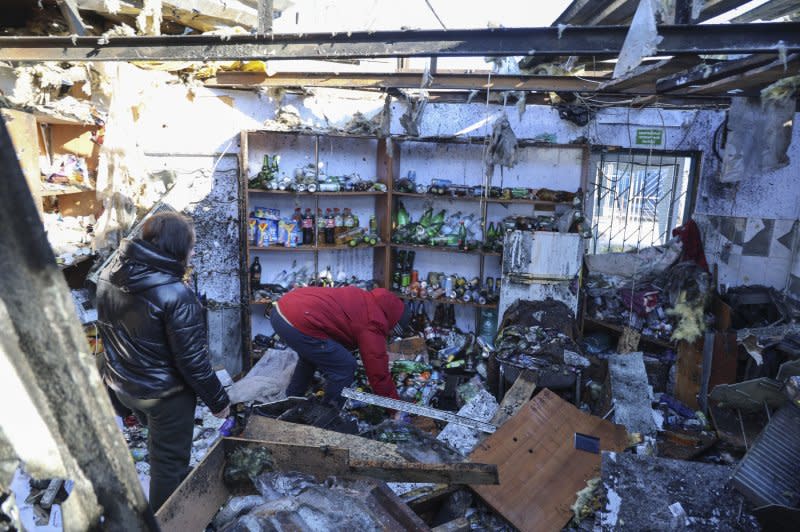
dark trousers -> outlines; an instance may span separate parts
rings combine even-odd
[[[160,399],[141,399],[132,397],[122,393],[117,393],[119,400],[133,411],[139,420],[149,428],[148,447],[150,471],[149,505],[155,513],[188,474],[194,427],[194,414],[197,401],[195,393],[191,390],[184,390],[174,395]]]
[[[287,345],[297,352],[299,358],[296,367],[286,391],[287,396],[304,396],[312,380],[315,369],[319,370],[325,378],[325,400],[341,406],[344,402],[341,393],[342,389],[352,384],[357,363],[352,353],[336,341],[329,339],[320,339],[309,336],[299,331],[285,320],[277,310],[272,310],[270,319],[274,330]]]

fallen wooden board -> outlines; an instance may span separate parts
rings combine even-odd
[[[490,423],[498,427],[503,424],[517,413],[530,399],[536,388],[536,373],[530,370],[524,370],[519,375],[512,386],[504,396],[497,410]]]
[[[350,464],[350,473],[391,482],[414,482],[460,484],[499,484],[498,469],[494,464],[487,464],[470,462],[460,463],[430,464],[409,462],[405,463],[365,461],[358,461],[352,460]]]
[[[682,341],[678,342],[676,369],[676,377],[675,392],[676,398],[691,408],[695,410],[699,408],[698,397],[701,388],[702,374],[703,340],[699,340],[693,343]]]
[[[472,461],[497,464],[501,482],[499,486],[470,486],[473,490],[493,508],[518,528],[527,531],[548,531],[561,529],[573,515],[569,507],[575,502],[576,492],[585,487],[587,480],[599,476],[601,455],[576,449],[574,443],[576,433],[597,437],[602,450],[622,451],[627,446],[627,433],[623,427],[586,414],[548,390],[544,389],[492,435],[476,448],[470,457]]]
[[[246,440],[226,438],[217,442],[210,450],[205,457],[161,507],[156,514],[156,520],[162,531],[167,532],[173,531],[177,532],[205,530],[207,526],[220,507],[234,494],[223,481],[223,477],[226,455],[238,446],[262,444],[269,446],[275,457],[278,444],[267,442],[250,442]],[[386,530],[429,530],[424,522],[390,490],[383,482],[359,479],[359,483],[367,483],[366,488],[359,495],[373,509],[383,515],[382,522],[386,522]],[[289,458],[277,456],[275,462],[302,462],[305,458],[302,453],[297,453]],[[245,493],[255,493],[255,489],[251,486]],[[347,512],[349,508],[342,508],[342,512]]]
[[[351,464],[348,450],[327,446],[315,446],[305,445],[305,442],[290,443],[256,440],[241,438],[224,438],[226,456],[235,449],[243,447],[267,448],[270,452],[274,465],[274,469],[278,471],[296,471],[313,475],[320,479],[334,475],[343,475],[349,473]]]
[[[346,449],[349,451],[351,460],[395,462],[404,463],[408,461],[396,451],[396,445],[371,440],[359,436],[344,434],[319,428],[278,420],[256,415],[251,415],[242,435],[243,438],[288,443],[302,443],[313,446],[328,446]]]

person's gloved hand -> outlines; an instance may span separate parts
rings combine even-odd
[[[216,413],[212,414],[217,418],[223,419],[227,418],[230,414],[230,404],[228,404],[224,409]]]

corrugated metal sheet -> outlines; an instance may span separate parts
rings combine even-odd
[[[790,404],[776,413],[740,463],[733,475],[734,486],[757,506],[772,504],[794,507],[800,503],[800,408]]]

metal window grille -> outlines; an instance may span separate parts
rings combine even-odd
[[[595,176],[589,192],[589,202],[593,233],[592,252],[597,253],[628,251],[664,244],[671,236],[672,229],[684,223],[687,213],[692,181],[692,159],[686,156],[654,151],[643,152],[621,151],[612,152],[604,151],[597,154],[594,159]]]

